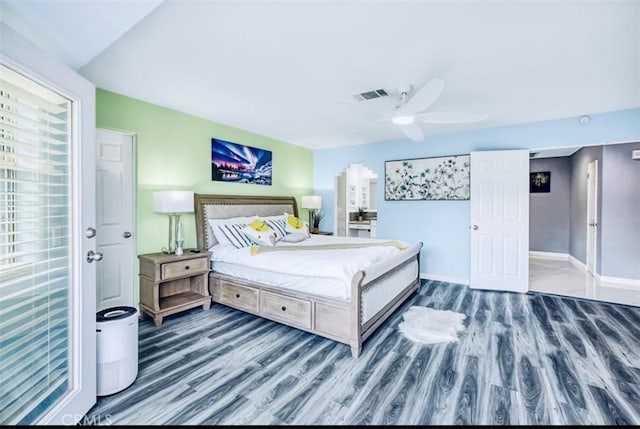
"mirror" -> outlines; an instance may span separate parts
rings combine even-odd
[[[336,205],[337,227],[336,235],[342,236],[375,237],[377,226],[377,175],[364,165],[360,164],[349,164],[336,178]]]

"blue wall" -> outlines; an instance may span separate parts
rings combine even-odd
[[[362,163],[378,175],[377,203],[378,207],[378,238],[395,238],[411,242],[422,241],[424,245],[421,255],[421,272],[428,275],[468,283],[470,266],[470,239],[469,235],[470,211],[469,201],[384,201],[384,165],[386,160],[466,154],[474,151],[512,149],[545,149],[559,147],[579,146],[626,141],[640,140],[640,108],[621,111],[591,115],[591,122],[587,125],[580,125],[577,117],[558,120],[457,133],[429,136],[422,142],[402,140],[319,150],[314,151],[314,193],[323,196],[323,209],[326,215],[321,224],[322,230],[333,230],[335,221],[335,177],[351,163]]]

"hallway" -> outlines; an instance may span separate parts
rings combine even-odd
[[[529,290],[539,292],[582,298],[586,298],[601,301],[631,305],[640,306],[640,288],[621,284],[605,283],[597,281],[594,277],[567,261],[537,258],[529,258]]]

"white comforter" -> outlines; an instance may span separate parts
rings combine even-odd
[[[213,262],[219,261],[252,267],[262,270],[301,276],[307,276],[336,279],[342,281],[347,291],[350,289],[351,281],[356,272],[401,252],[399,248],[392,246],[378,246],[344,249],[318,250],[286,250],[262,253],[252,256],[249,247],[238,249],[231,245],[223,245],[219,244],[211,248]],[[311,238],[298,243],[279,242],[275,245],[298,245],[305,246],[322,244],[367,242],[376,241],[380,242],[388,240],[312,235]]]

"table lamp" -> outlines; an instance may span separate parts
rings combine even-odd
[[[302,196],[301,201],[301,208],[309,210],[309,228],[315,231],[314,224],[314,218],[316,214],[321,208],[321,196],[315,195],[309,195],[307,196]]]
[[[187,191],[169,190],[167,191],[155,191],[153,195],[154,211],[158,213],[163,213],[169,215],[169,240],[168,247],[162,249],[163,253],[175,253],[175,255],[181,255],[184,253],[183,248],[184,239],[183,234],[183,229],[180,214],[194,211],[194,191]],[[175,233],[175,240],[173,237]],[[175,242],[175,249],[173,246]]]

